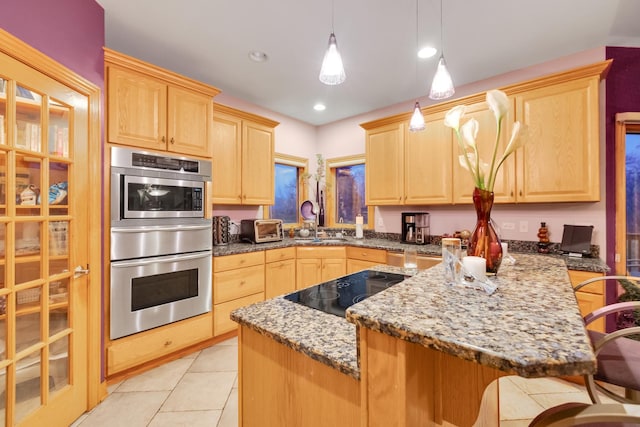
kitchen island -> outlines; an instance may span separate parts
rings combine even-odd
[[[595,371],[595,358],[582,322],[564,262],[554,258],[532,255],[518,255],[516,265],[503,265],[496,280],[499,290],[491,296],[477,290],[444,284],[442,267],[438,265],[348,308],[345,319],[278,298],[239,309],[232,313],[232,319],[239,323],[239,414],[242,426],[275,425],[415,426],[430,425],[499,425],[497,378],[510,374],[532,377],[579,375]]]

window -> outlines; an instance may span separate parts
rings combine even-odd
[[[365,228],[373,228],[373,208],[366,207],[365,194],[365,169],[364,156],[360,155],[327,160],[327,167],[329,171],[327,191],[331,196],[327,198],[328,226],[338,227],[342,224],[355,227],[356,215],[361,214]]]
[[[274,182],[275,195],[274,205],[268,209],[269,217],[273,218],[282,219],[285,224],[296,224],[300,223],[299,216],[299,209],[304,196],[304,192],[300,184],[300,177],[307,169],[308,161],[302,158],[275,153],[275,184]]]

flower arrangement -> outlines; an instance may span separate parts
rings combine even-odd
[[[460,150],[462,154],[458,157],[461,166],[470,172],[477,188],[487,191],[492,192],[498,171],[507,158],[524,143],[524,138],[518,138],[521,126],[518,120],[514,123],[510,140],[505,150],[500,158],[497,157],[503,119],[509,110],[509,101],[507,95],[499,90],[489,90],[486,95],[486,101],[496,120],[497,130],[493,152],[490,164],[483,162],[479,157],[476,139],[479,127],[477,120],[472,118],[460,126],[460,123],[464,116],[466,107],[464,105],[456,106],[446,113],[444,121],[445,126],[452,128],[455,132]]]

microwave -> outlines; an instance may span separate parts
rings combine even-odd
[[[246,241],[254,243],[259,243],[279,241],[283,240],[283,224],[282,220],[276,219],[250,219],[248,220],[241,220],[240,229],[240,238],[242,241]]]

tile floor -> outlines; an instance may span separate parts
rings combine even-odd
[[[90,412],[81,416],[71,427],[179,427],[237,427],[237,339],[233,338],[108,387],[109,396]],[[545,409],[569,401],[590,402],[584,387],[557,379],[526,379],[514,375],[500,379],[501,427],[524,427],[539,413]]]

